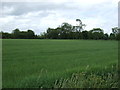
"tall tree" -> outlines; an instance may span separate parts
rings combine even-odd
[[[104,33],[103,30],[101,28],[94,28],[91,30],[89,31],[89,36],[90,38],[98,40],[97,39],[103,39],[104,38]],[[90,36],[90,35],[92,35]],[[91,37],[91,36],[93,36]]]
[[[17,29],[13,30],[12,34],[13,32],[13,38],[18,39],[19,39],[20,35],[20,31],[17,27]]]
[[[85,39],[88,39],[88,31],[82,31],[82,35],[83,37],[81,38]]]
[[[115,39],[120,40],[120,28],[116,27],[112,28],[112,31],[115,36]]]
[[[104,35],[104,40],[108,40],[109,38],[109,36],[106,32]]]
[[[27,33],[27,38],[30,39],[31,39],[35,38],[35,34],[34,31],[30,30],[28,30]]]
[[[115,38],[115,34],[111,33],[110,32],[110,37],[108,37],[112,40],[116,39]]]

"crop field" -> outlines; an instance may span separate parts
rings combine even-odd
[[[100,86],[96,84],[92,85],[88,84],[96,80],[102,82],[101,77],[94,75],[102,74],[106,75],[108,77],[106,77],[109,83],[103,81],[104,86],[101,85],[100,87],[112,87],[111,84],[112,83],[113,87],[117,87],[117,81],[112,82],[112,79],[113,80],[117,80],[116,78],[117,74],[110,77],[110,74],[108,75],[105,74],[111,73],[114,73],[117,69],[113,67],[118,64],[118,42],[113,40],[61,40],[51,40],[45,39],[47,40],[35,39],[3,39],[2,42],[2,70],[3,79],[2,77],[3,83],[2,82],[3,88],[40,88],[49,87],[60,88],[69,87],[73,88],[78,87],[76,88],[83,87],[95,87]],[[75,80],[84,81],[86,80],[86,82],[77,83],[72,79],[75,73]],[[86,75],[88,75],[87,79],[85,78],[83,74],[79,74],[82,72],[86,72]],[[92,74],[88,72],[93,72],[93,74]],[[93,79],[94,77],[98,79]],[[87,80],[88,79],[89,79],[89,83]],[[83,80],[80,79],[82,78]],[[111,77],[111,82],[110,80]],[[82,85],[84,86],[79,86]]]

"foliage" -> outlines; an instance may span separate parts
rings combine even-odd
[[[43,33],[39,35],[35,35],[33,31],[32,30],[22,31],[21,31],[18,29],[13,30],[11,34],[9,33],[0,32],[2,33],[2,38],[5,39],[13,38],[14,39],[34,39],[32,38],[37,39],[86,39],[101,40],[99,39],[106,40],[119,40],[120,38],[120,29],[117,27],[112,28],[112,32],[109,36],[106,32],[105,35],[103,29],[99,28],[93,28],[93,29],[89,31],[85,30],[82,29],[82,31],[78,29],[80,27],[76,26],[73,26],[70,24],[66,22],[63,23],[58,27],[54,29],[55,28],[48,28],[46,32],[43,32]]]
[[[20,31],[19,29],[15,29],[15,31],[14,29],[10,35],[10,33],[6,33],[2,32],[2,38],[5,39],[12,39],[10,38],[17,39],[31,39],[35,38],[35,35],[33,31],[32,30],[24,31]]]

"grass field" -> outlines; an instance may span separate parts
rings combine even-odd
[[[72,74],[78,72],[84,71],[87,69],[85,68],[90,69],[98,72],[108,66],[115,64],[117,64],[118,58],[118,43],[117,41],[101,40],[41,40],[37,39],[33,40],[31,39],[27,40],[21,39],[20,40],[14,39],[6,39],[2,40],[3,45],[2,49],[3,49],[3,58],[2,62],[3,70],[3,88],[9,88],[14,87],[12,88],[21,87],[52,87],[55,83],[55,81],[60,79],[65,78],[71,77]],[[56,85],[56,87],[60,87],[58,86]]]

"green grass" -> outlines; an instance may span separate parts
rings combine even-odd
[[[0,89],[2,89],[2,39],[0,39]]]
[[[92,68],[97,68],[97,70],[101,69],[111,64],[117,64],[118,60],[118,42],[116,41],[112,41],[106,40],[108,41],[100,40],[36,40],[38,39],[32,40],[33,39],[28,40],[20,39],[22,40],[12,39],[14,40],[8,39],[4,40],[2,40],[3,44],[3,71],[3,86],[4,88],[8,88],[13,87],[13,88],[20,87],[50,87],[54,86],[55,81],[61,78],[65,78],[70,77],[73,73],[83,71],[85,71],[86,66],[88,66]]]
[[[88,69],[88,68],[85,70],[81,72],[73,73],[71,76],[71,77],[60,79],[56,80],[55,85],[54,83],[54,88],[118,88],[118,65],[114,65],[116,64],[113,65],[108,67],[102,68],[94,68]]]

